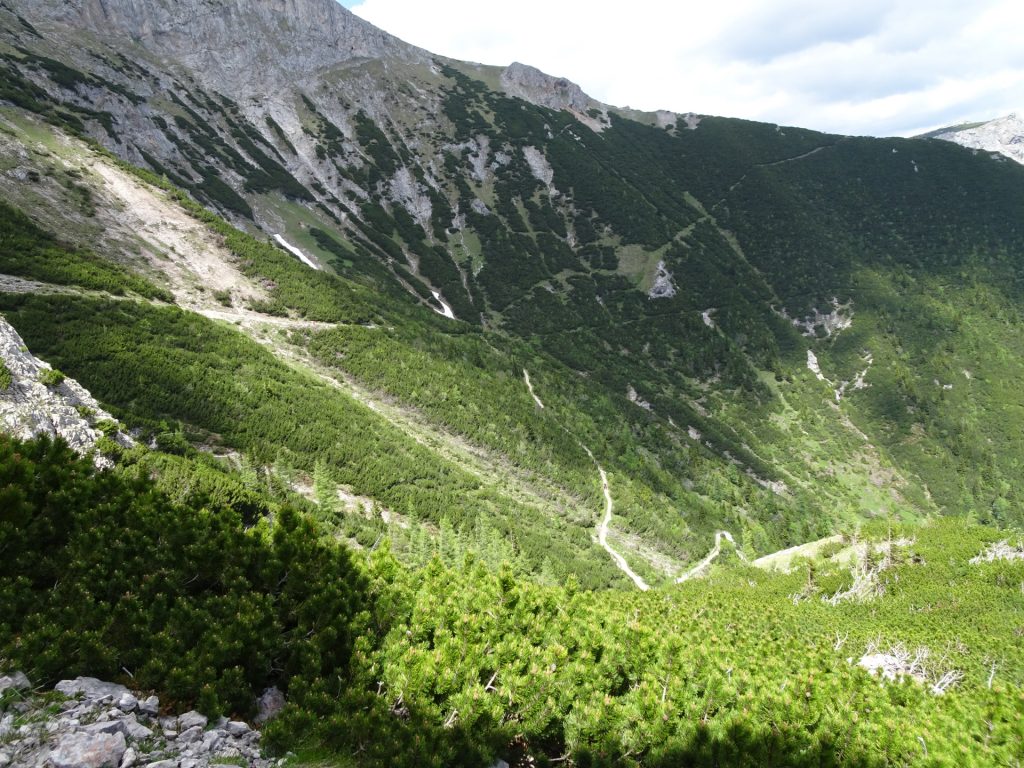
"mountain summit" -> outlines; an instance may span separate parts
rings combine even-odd
[[[1024,165],[1024,120],[1014,112],[1006,116],[983,123],[945,129],[931,135],[937,138],[953,142],[969,148],[999,153]]]
[[[245,0],[90,0],[24,0],[18,4],[29,16],[57,21],[74,29],[88,29],[106,41],[130,40],[141,48],[186,66],[202,83],[243,93],[258,93],[285,82],[294,82],[339,64],[366,59],[426,60],[427,54],[360,19],[334,0],[276,0],[256,2]]]

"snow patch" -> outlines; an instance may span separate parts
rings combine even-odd
[[[320,267],[308,257],[299,249],[290,244],[279,234],[274,234],[273,237],[282,247],[297,257],[302,263],[315,270],[320,270]]]
[[[434,311],[443,316],[450,319],[457,319],[451,308],[443,299],[440,293],[432,290],[431,292],[434,298],[440,304],[441,309],[431,307]]]

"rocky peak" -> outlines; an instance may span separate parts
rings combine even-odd
[[[360,19],[333,0],[20,0],[21,11],[33,21],[56,22],[74,30],[87,29],[101,36],[128,36],[152,52],[185,65],[207,85],[248,93],[267,90],[269,86],[297,80],[346,62],[387,57],[402,60],[426,60],[429,55]]]
[[[583,122],[598,131],[607,121],[607,107],[589,96],[576,84],[566,79],[549,75],[532,66],[514,62],[502,71],[500,82],[503,89],[511,96],[521,98],[536,105],[556,110],[566,110],[572,113]],[[601,118],[595,118],[587,113],[595,109],[601,112]]]
[[[1024,165],[1024,120],[1014,112],[1006,116],[969,128],[936,134],[936,138],[953,142],[969,148],[999,153]]]

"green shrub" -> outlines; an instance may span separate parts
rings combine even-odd
[[[57,388],[65,381],[66,377],[60,370],[52,368],[41,370],[39,376],[39,382],[48,387],[53,388]]]
[[[288,507],[248,528],[236,511],[210,502],[200,507],[172,502],[145,477],[128,477],[116,472],[96,472],[90,460],[77,456],[66,444],[45,439],[24,443],[0,435],[0,605],[0,656],[28,673],[40,685],[80,673],[118,680],[130,673],[132,687],[159,690],[173,707],[200,703],[208,713],[250,713],[254,694],[273,684],[287,690],[300,680],[344,680],[364,601],[362,581],[344,550],[322,538],[312,524]]]

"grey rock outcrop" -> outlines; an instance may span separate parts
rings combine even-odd
[[[333,0],[221,0],[215,3],[201,0],[22,0],[19,4],[22,13],[32,20],[51,20],[80,29],[85,28],[101,36],[126,35],[153,52],[186,65],[201,81],[235,93],[263,93],[275,84],[289,83],[342,63],[368,59],[429,60],[429,55],[362,20]]]
[[[138,712],[126,711],[120,704],[141,698],[123,686],[87,677],[59,682],[56,691],[71,697],[54,710],[53,701],[35,694],[6,704],[12,712],[0,712],[0,767],[17,766],[36,768],[134,768],[138,766],[173,768],[203,768],[226,763],[254,768],[272,768],[274,761],[262,756],[259,747],[260,734],[244,722],[222,719],[209,729],[207,718],[198,712],[189,712],[177,717],[161,718],[159,725],[147,712],[158,712],[160,701],[153,696],[145,698]],[[158,733],[164,722],[188,727],[168,729],[168,734]],[[20,679],[24,676],[16,673],[5,679]]]
[[[113,419],[84,388],[72,379],[66,378],[58,384],[49,386],[39,379],[47,372],[52,370],[50,365],[36,358],[27,350],[21,337],[4,318],[0,316],[0,359],[13,379],[7,389],[0,389],[0,430],[20,439],[29,439],[43,435],[62,438],[76,451],[84,455],[91,452],[102,433],[92,425],[100,421]],[[133,443],[129,437],[119,433],[115,439],[125,447]],[[106,466],[108,461],[97,459],[97,465]]]
[[[54,690],[67,696],[72,697],[80,695],[91,701],[118,701],[123,697],[131,693],[125,686],[102,681],[96,678],[88,677],[78,677],[73,680],[63,680],[57,683]]]
[[[1024,165],[1024,119],[1015,114],[1011,114],[1004,117],[989,121],[975,127],[938,134],[936,138],[956,143],[968,148],[998,153]]]
[[[550,109],[568,111],[593,130],[599,131],[607,125],[607,106],[589,96],[576,84],[567,79],[549,75],[534,67],[517,62],[514,62],[502,71],[500,79],[501,86],[507,94]],[[596,109],[601,114],[596,118],[589,112]]]

